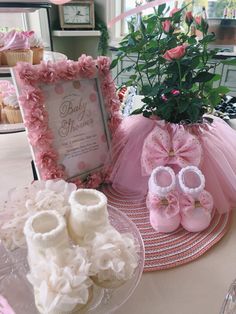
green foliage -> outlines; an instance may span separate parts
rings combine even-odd
[[[156,115],[165,120],[176,123],[183,121],[187,123],[201,121],[203,114],[212,110],[217,103],[219,103],[220,95],[230,91],[225,87],[213,88],[214,82],[220,79],[219,75],[212,73],[214,66],[209,61],[215,56],[217,50],[208,50],[208,44],[214,41],[214,34],[208,32],[208,25],[205,20],[196,17],[186,21],[186,7],[181,9],[171,17],[167,17],[168,10],[165,3],[156,8],[152,15],[145,16],[142,21],[138,30],[135,30],[134,20],[129,21],[129,34],[121,41],[116,57],[111,64],[111,68],[115,67],[117,63],[128,59],[130,66],[123,70],[131,74],[126,84],[130,86],[133,84],[137,85],[140,92],[145,96],[143,100],[144,106],[133,113],[141,113],[148,118],[152,115]],[[202,34],[202,39],[199,40],[191,31],[193,26],[199,30]],[[180,26],[185,22],[184,27]]]
[[[109,40],[109,34],[106,23],[99,19],[97,15],[96,14],[95,23],[95,28],[101,32],[101,35],[99,39],[98,47],[98,51],[100,55],[107,55],[108,51],[109,44],[108,46]]]

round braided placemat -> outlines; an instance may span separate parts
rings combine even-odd
[[[229,223],[231,220],[232,212],[221,215],[216,211],[209,227],[202,232],[196,233],[189,232],[180,227],[174,232],[165,234],[156,232],[149,223],[149,213],[145,203],[145,198],[142,198],[136,195],[124,194],[114,190],[111,186],[107,186],[103,190],[108,199],[108,203],[124,213],[135,223],[139,230],[143,239],[145,248],[145,261],[144,272],[153,271],[171,268],[190,262],[201,256],[215,244],[225,235],[229,228]]]

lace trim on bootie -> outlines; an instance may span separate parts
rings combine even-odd
[[[164,197],[171,191],[175,188],[176,181],[175,178],[175,174],[173,170],[169,167],[159,166],[153,170],[149,179],[148,185],[150,193],[156,195],[160,197]],[[166,173],[171,181],[170,182],[169,184],[164,184],[159,181],[159,178],[161,173]]]
[[[178,174],[177,176],[178,178],[178,184],[183,193],[190,195],[193,197],[197,198],[198,196],[203,190],[205,186],[205,178],[200,169],[194,166],[188,166],[186,167],[181,169]],[[192,174],[190,173],[194,174],[195,177],[198,182],[194,182],[194,184],[197,183],[196,186],[197,187],[190,187],[188,184],[185,176],[188,174]]]

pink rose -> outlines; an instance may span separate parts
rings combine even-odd
[[[36,155],[36,163],[42,170],[43,168],[50,169],[55,169],[55,167],[57,164],[57,162],[58,156],[56,152],[52,150],[47,150],[49,151],[38,152]]]
[[[173,27],[170,21],[171,20],[164,20],[166,21],[162,22],[162,27],[164,31],[166,34],[170,33],[173,29]]]
[[[187,11],[189,12],[186,12],[185,19],[186,24],[189,26],[192,24],[194,19],[191,11]]]
[[[164,94],[162,96],[161,94],[161,99],[166,102],[168,99]]]
[[[78,60],[78,74],[83,78],[92,78],[96,77],[97,72],[96,63],[91,56],[88,56],[84,54],[82,54],[80,58]]]
[[[202,21],[202,17],[200,16],[196,16],[195,19],[194,19],[196,24],[200,26]]]
[[[166,52],[163,56],[166,60],[171,61],[180,59],[185,55],[186,51],[186,45],[182,45],[178,46],[174,48],[167,51]]]
[[[177,96],[181,93],[180,92],[179,90],[172,90],[171,93],[172,94],[175,96]]]
[[[104,75],[108,74],[110,70],[110,66],[111,62],[110,58],[102,56],[101,56],[97,58],[97,62],[99,74],[100,73]]]
[[[200,16],[196,16],[195,19],[195,21],[197,29],[198,29],[204,33],[208,33],[207,32],[209,26],[206,20]]]

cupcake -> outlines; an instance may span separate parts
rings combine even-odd
[[[44,47],[42,39],[35,33],[33,32],[29,32],[29,39],[30,49],[32,50],[33,54],[33,64],[40,64],[40,63],[43,59],[44,51]]]
[[[11,67],[16,65],[19,61],[23,62],[27,62],[32,64],[33,60],[33,53],[30,49],[30,47],[27,35],[23,32],[18,32],[14,30],[10,32],[5,36],[5,43],[3,53],[5,56],[7,61],[7,65]]]
[[[6,107],[4,104],[3,99],[11,94],[15,93],[15,89],[13,85],[7,80],[0,80],[0,119],[1,123],[9,123],[6,115],[5,108]]]
[[[0,32],[0,51],[4,46],[4,40],[5,34],[2,32]],[[3,58],[3,54],[1,50],[0,52],[0,65],[3,65],[4,61],[3,63],[4,60],[2,60]]]
[[[3,109],[6,115],[8,122],[12,124],[18,123],[22,123],[23,122],[22,117],[20,110],[18,101],[17,97],[15,93],[8,95],[3,98]]]

